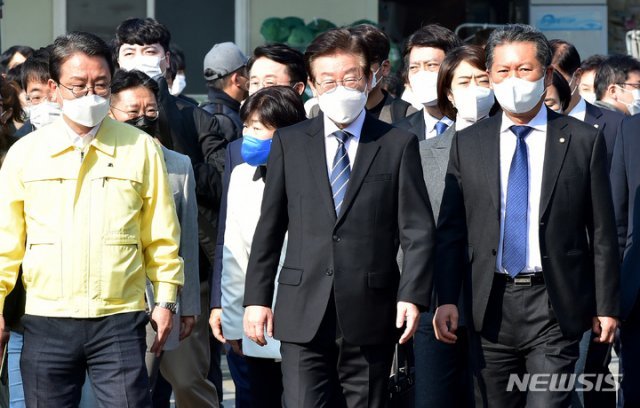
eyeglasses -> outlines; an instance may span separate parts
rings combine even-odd
[[[112,105],[111,104],[111,108],[123,113],[127,115],[129,119],[133,119],[137,118],[141,116],[141,113],[139,110],[126,110],[120,109]],[[158,109],[154,108],[149,108],[142,113],[145,116],[151,119],[157,119],[159,114],[159,113]]]
[[[68,90],[77,98],[82,97],[87,95],[90,89],[95,95],[101,96],[105,96],[109,93],[110,89],[110,84],[104,83],[95,84],[92,86],[85,85],[69,86],[59,83],[60,86]]]
[[[626,83],[622,82],[624,83],[618,83],[618,85],[623,86],[629,86],[635,89],[640,90],[640,83]]]
[[[325,80],[321,82],[315,82],[320,88],[323,92],[328,92],[332,91],[337,88],[338,84],[342,84],[345,88],[352,89],[356,89],[360,83],[360,81],[364,78],[364,74],[358,78],[352,77],[343,78],[343,80]]]

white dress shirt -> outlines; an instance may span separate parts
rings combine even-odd
[[[581,97],[578,103],[568,114],[568,116],[570,116],[582,121],[584,121],[586,116],[586,101],[582,98]]]
[[[335,155],[339,146],[339,143],[336,137],[332,135],[335,131],[342,130],[349,133],[352,136],[347,139],[345,145],[349,159],[351,170],[355,162],[359,141],[365,117],[365,111],[364,109],[355,120],[343,129],[337,128],[339,127],[324,114],[325,149],[326,153],[326,159],[329,178],[331,177],[331,172]]]
[[[540,199],[547,132],[547,111],[544,103],[536,116],[526,125],[532,127],[532,130],[524,140],[527,147],[528,159],[528,170],[529,186],[527,228],[528,241],[526,256],[526,265],[523,272],[533,272],[542,271],[539,238],[539,225]],[[500,203],[500,239],[497,254],[496,266],[497,270],[503,273],[507,273],[502,264],[502,256],[508,180],[511,163],[516,147],[517,137],[509,128],[515,124],[503,112],[500,133],[500,182],[501,188]]]
[[[82,151],[88,146],[95,137],[99,129],[102,122],[92,128],[88,133],[81,135],[77,133],[63,120],[69,138],[74,147]]]
[[[428,113],[426,109],[423,109],[423,113],[425,122],[425,139],[429,139],[438,136],[437,131],[435,126],[437,122],[441,122],[445,123],[449,127],[455,123],[452,120],[445,116],[440,119],[435,118]]]

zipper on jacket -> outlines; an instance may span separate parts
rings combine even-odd
[[[102,187],[105,187],[105,182],[109,181],[108,177],[103,177],[103,180]]]

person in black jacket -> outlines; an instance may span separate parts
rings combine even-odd
[[[241,137],[243,125],[239,115],[240,103],[248,96],[249,80],[246,66],[247,58],[233,42],[226,42],[214,45],[204,58],[204,77],[207,83],[208,93],[208,100],[200,106],[208,112],[216,117],[226,140],[230,142]]]

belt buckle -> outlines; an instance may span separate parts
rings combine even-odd
[[[519,277],[517,276],[513,278],[514,286],[527,287],[531,287],[532,285],[532,276],[523,276]]]

